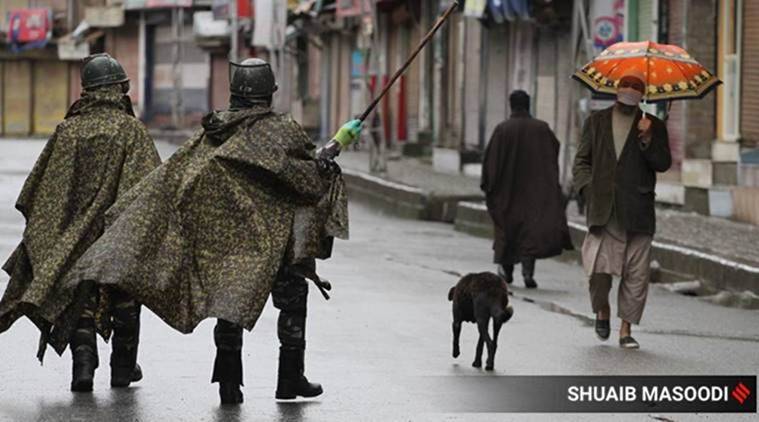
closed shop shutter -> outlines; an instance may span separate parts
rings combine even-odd
[[[759,25],[754,24],[759,21],[759,1],[744,1],[742,54],[741,61],[742,66],[741,103],[741,135],[747,144],[754,145],[759,145],[759,109]]]
[[[68,89],[69,85],[68,70],[68,63],[61,61],[36,61],[34,65],[33,109],[34,109],[33,131],[35,135],[47,136],[53,133],[57,125],[64,119],[68,106]]]
[[[496,126],[508,117],[508,85],[508,78],[506,77],[504,69],[508,69],[508,25],[495,25],[484,34],[489,37],[488,43],[487,78],[487,104],[485,112],[487,114],[484,138],[485,143],[488,142]]]
[[[192,26],[186,25],[183,29],[183,40],[181,44],[181,64],[180,68],[182,85],[180,111],[184,113],[182,117],[186,126],[198,125],[209,109],[210,92],[209,88],[211,69],[210,55],[194,43]],[[153,86],[150,108],[152,115],[152,123],[158,126],[172,124],[172,110],[175,99],[174,70],[173,60],[176,41],[170,24],[166,23],[155,27],[155,44],[153,68],[147,71],[152,72]]]
[[[465,40],[466,44],[462,54],[465,54],[464,65],[464,90],[465,94],[463,98],[464,106],[464,141],[467,148],[473,149],[478,147],[479,143],[480,97],[480,79],[483,74],[481,67],[482,62],[481,57],[481,37],[488,35],[481,30],[482,26],[479,21],[472,19],[465,19],[465,29],[466,33]]]
[[[31,78],[31,63],[28,61],[8,61],[4,63],[3,80],[3,104],[7,106],[4,108],[3,127],[3,133],[7,136],[26,136],[30,134],[31,130],[31,107],[32,103]],[[10,108],[6,105],[12,105]]]
[[[551,33],[547,31],[540,31],[538,48],[537,85],[537,91],[535,97],[535,113],[537,118],[548,123],[553,130],[556,130],[555,123],[556,101],[558,101],[556,89],[556,70],[557,62],[556,37]]]
[[[4,126],[3,120],[4,122],[4,104],[2,98],[3,100],[3,85],[2,81],[3,75],[4,64],[1,60],[0,63],[0,136],[4,135],[3,134]]]

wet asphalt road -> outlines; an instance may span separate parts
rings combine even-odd
[[[431,377],[535,375],[648,374],[756,374],[759,362],[759,313],[715,306],[652,288],[644,324],[636,336],[643,346],[639,351],[624,351],[615,346],[616,335],[608,343],[599,344],[587,323],[583,275],[577,264],[541,260],[538,265],[539,291],[527,291],[515,285],[515,316],[502,330],[494,374],[470,367],[476,338],[474,325],[465,325],[462,335],[462,354],[457,360],[450,357],[450,307],[446,292],[458,280],[454,274],[491,269],[489,241],[454,232],[450,225],[396,219],[359,204],[351,204],[351,240],[337,242],[333,259],[320,265],[320,272],[334,284],[333,299],[327,302],[312,288],[309,303],[307,376],[324,385],[325,394],[309,401],[282,403],[274,400],[277,358],[276,313],[270,302],[255,330],[244,337],[245,403],[238,408],[220,408],[215,385],[209,383],[214,351],[212,345],[213,321],[203,322],[191,336],[175,333],[149,312],[144,312],[140,356],[145,378],[126,391],[109,388],[109,346],[100,341],[101,368],[97,371],[94,394],[69,393],[70,357],[67,351],[61,359],[50,351],[43,367],[35,359],[38,332],[28,320],[21,320],[0,337],[0,421],[116,420],[131,421],[272,421],[459,420],[463,421],[550,420],[609,420],[610,415],[468,414],[450,412],[452,406],[440,407],[439,396],[456,397],[456,383],[447,382],[445,391],[430,383]],[[26,173],[41,145],[8,149],[0,144],[4,157],[0,159],[0,256],[7,256],[20,238],[24,220],[11,208]],[[727,420],[726,415],[664,415],[671,420]],[[620,420],[654,420],[655,414],[616,415]],[[8,277],[0,275],[0,291],[4,290]]]

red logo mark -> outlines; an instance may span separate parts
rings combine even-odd
[[[731,393],[731,396],[735,399],[742,405],[745,401],[750,396],[751,392],[745,385],[739,382],[739,384],[735,387]]]

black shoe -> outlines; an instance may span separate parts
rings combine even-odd
[[[111,386],[115,388],[124,388],[129,387],[130,383],[140,381],[143,377],[140,365],[136,364],[132,368],[120,366],[111,366]]]
[[[534,289],[538,287],[538,285],[534,279],[532,278],[525,278],[524,281],[525,287],[529,289]]]
[[[595,332],[600,341],[604,341],[608,340],[610,336],[610,320],[599,320],[597,315],[596,317],[595,324]]]
[[[323,389],[321,385],[317,383],[311,383],[304,375],[304,349],[300,348],[292,348],[280,347],[280,355],[277,387],[275,395],[276,399],[285,400],[295,399],[297,397],[309,398],[318,396],[323,393]]]
[[[305,376],[301,376],[299,379],[293,380],[282,379],[278,380],[277,390],[275,395],[276,399],[283,400],[288,400],[300,397],[309,398],[318,396],[323,393],[323,389],[321,385],[317,383],[310,383]]]
[[[243,403],[243,394],[240,389],[238,384],[233,383],[229,383],[221,382],[219,385],[219,392],[221,403],[222,405],[237,404]]]
[[[627,335],[629,336],[620,337],[619,342],[621,348],[630,349],[638,349],[640,346],[638,342],[631,336]]]

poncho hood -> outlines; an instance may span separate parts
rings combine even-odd
[[[266,115],[271,113],[271,109],[267,107],[257,106],[249,109],[214,111],[208,114],[202,119],[202,126],[208,139],[219,144],[231,137],[239,128],[240,124],[253,117]]]
[[[66,114],[66,118],[89,113],[105,108],[114,108],[125,112],[129,115],[135,117],[130,97],[122,92],[120,85],[111,85],[94,90],[87,90],[83,91],[81,98],[73,103]]]

